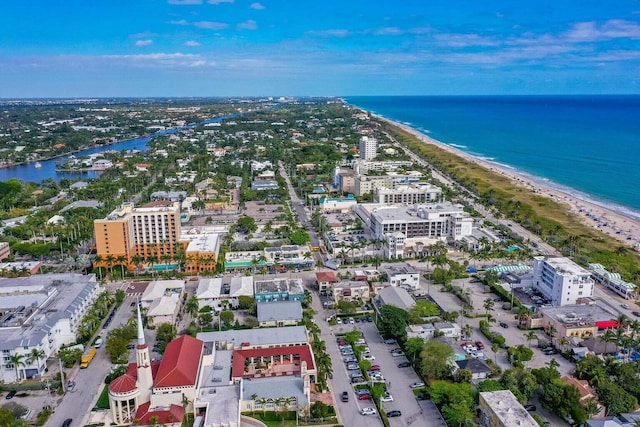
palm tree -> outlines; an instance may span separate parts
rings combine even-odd
[[[495,304],[492,298],[486,298],[484,301],[483,307],[484,307],[487,318],[488,318],[491,311],[493,311]]]
[[[530,342],[535,339],[537,338],[537,336],[535,332],[531,330],[525,334],[525,338],[527,341],[529,349],[530,348],[531,348]]]
[[[127,257],[123,255],[120,255],[116,257],[116,262],[120,264],[121,270],[121,278],[123,281],[125,277],[124,268],[124,264],[127,263]]]
[[[199,303],[196,296],[193,296],[189,299],[188,299],[186,303],[184,308],[186,313],[190,314],[193,317],[197,316],[199,309]]]
[[[112,269],[115,262],[116,258],[114,255],[110,254],[105,257],[105,262],[107,263],[110,273],[112,273]]]
[[[13,366],[15,368],[16,378],[16,382],[20,382],[19,368],[22,367],[24,368],[26,366],[25,361],[26,357],[24,354],[14,353],[9,357],[9,361]]]
[[[39,374],[40,372],[40,359],[44,358],[46,355],[44,351],[40,349],[36,348],[33,348],[27,362],[30,364],[34,363],[32,362],[37,362],[37,370]]]
[[[264,397],[263,397],[259,399],[259,402],[263,411],[263,420],[266,412],[266,407],[267,399]]]
[[[254,393],[251,395],[252,405],[252,415],[256,414],[255,413],[255,407],[256,401],[258,397],[258,394]]]
[[[605,343],[605,349],[604,353],[607,354],[607,344],[615,341],[615,334],[612,329],[607,329],[600,339]]]

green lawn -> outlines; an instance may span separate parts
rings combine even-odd
[[[95,409],[110,409],[109,402],[108,389],[108,385],[105,385],[96,404]]]

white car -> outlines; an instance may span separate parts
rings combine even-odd
[[[425,386],[425,383],[423,382],[415,382],[409,385],[410,388],[413,389],[421,388]]]
[[[380,398],[380,401],[383,402],[392,402],[394,401],[393,396],[387,393],[388,394],[386,394]]]
[[[368,353],[366,353],[362,355],[362,359],[365,360],[370,361],[374,361],[375,359],[375,358],[372,354]]]
[[[378,412],[374,409],[376,408],[368,407],[364,407],[366,408],[362,408],[360,412],[361,412],[362,415],[374,415]]]
[[[342,324],[343,322],[341,318],[337,318],[336,320],[336,324]]]

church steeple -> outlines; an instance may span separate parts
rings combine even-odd
[[[150,401],[151,391],[153,384],[153,380],[150,359],[150,352],[145,340],[140,307],[140,305],[138,301],[137,312],[138,344],[136,348],[137,376],[137,385],[140,393],[139,396],[139,402],[142,403]]]
[[[145,340],[142,321],[139,300],[137,300],[137,335],[138,345],[140,346],[145,345]]]

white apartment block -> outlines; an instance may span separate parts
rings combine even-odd
[[[377,187],[374,192],[373,202],[383,204],[398,204],[409,205],[433,202],[439,202],[442,198],[442,192],[441,188],[432,184],[422,184],[424,185],[408,186],[404,185],[393,188]]]
[[[367,136],[361,136],[359,143],[359,151],[360,159],[365,160],[369,160],[375,158],[377,154],[377,142],[375,138]]]
[[[386,273],[391,286],[402,287],[409,290],[416,290],[420,288],[420,272],[409,264],[391,264],[381,268],[381,272]]]
[[[0,279],[0,382],[8,383],[36,377],[44,372],[47,358],[55,356],[61,347],[75,342],[77,329],[88,310],[99,294],[101,289],[94,275],[68,274],[49,274],[20,278]],[[10,361],[11,355],[23,355],[24,366],[19,366],[17,379],[15,366]],[[31,356],[34,349],[44,352],[43,358],[33,360]]]
[[[372,234],[377,238],[383,238],[390,234],[403,233],[405,238],[423,237],[431,239],[447,238],[457,240],[472,233],[473,223],[473,218],[463,210],[462,205],[455,205],[449,202],[421,204],[408,207],[394,206],[388,206],[377,204],[359,204],[355,212],[360,217],[364,224],[369,224]]]
[[[550,300],[553,306],[560,306],[572,304],[576,304],[580,298],[589,298],[593,296],[594,288],[594,280],[591,276],[591,273],[578,265],[569,259],[564,257],[534,257],[533,272],[533,279],[532,277],[533,288],[537,290]]]

